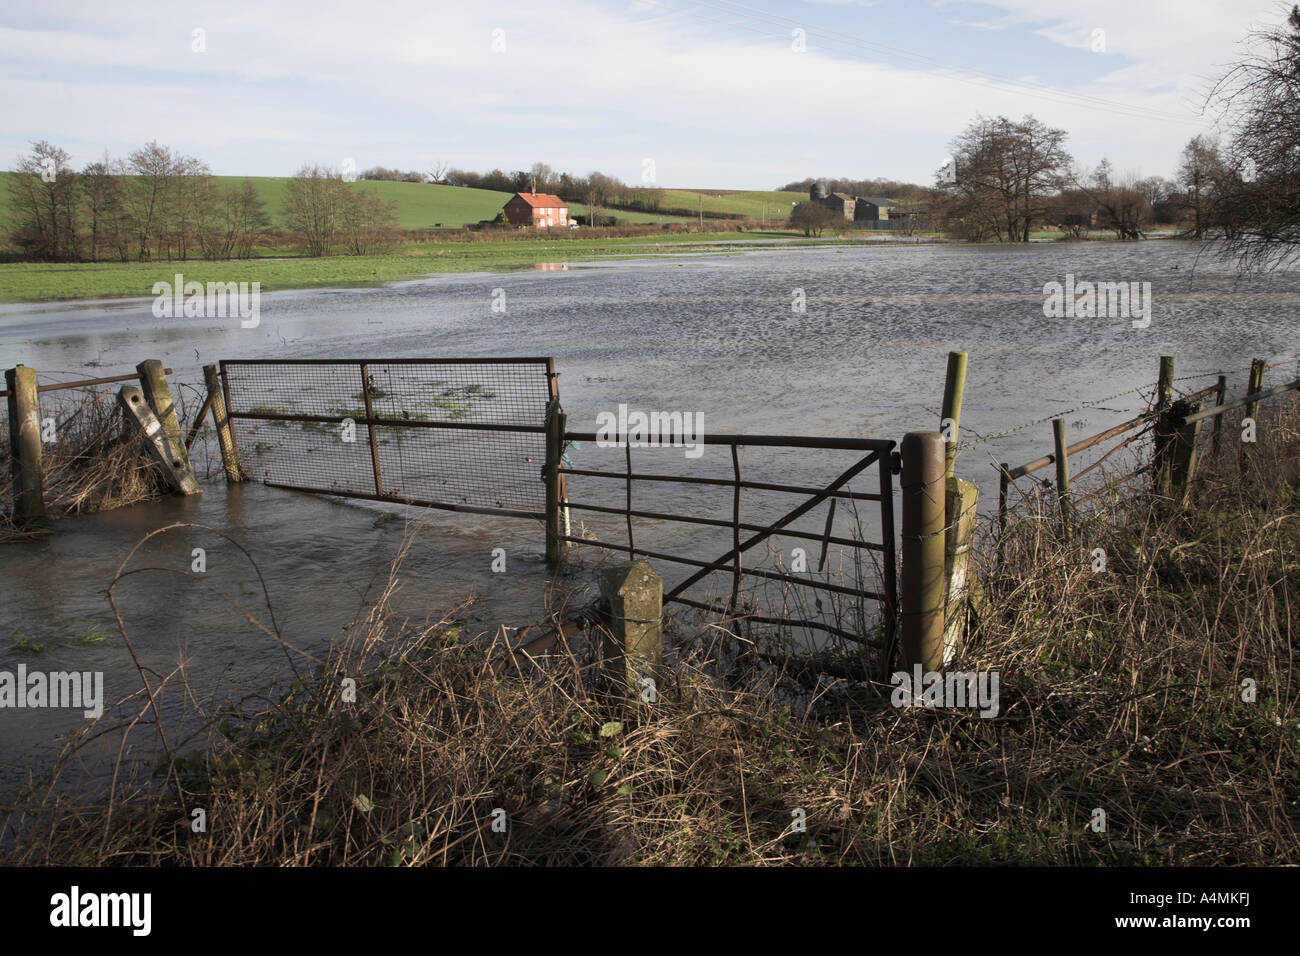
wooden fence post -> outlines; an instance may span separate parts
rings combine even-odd
[[[41,428],[35,370],[21,364],[5,372],[10,436],[11,463],[14,485],[14,518],[16,523],[27,524],[42,522],[46,519],[42,464]]]
[[[136,368],[140,378],[143,395],[162,426],[170,442],[186,469],[190,469],[190,464],[169,386],[165,377],[163,363],[159,360],[147,360],[138,364]]]
[[[208,365],[203,368],[205,383],[211,408],[226,477],[228,483],[238,483],[245,479],[239,463],[236,443],[216,365]]]
[[[1196,446],[1201,425],[1201,420],[1190,423],[1183,423],[1176,429],[1170,461],[1170,492],[1175,499],[1178,507],[1186,507],[1190,497],[1191,483],[1195,475],[1197,453]],[[1203,402],[1199,400],[1191,404],[1179,403],[1182,415],[1192,415],[1202,410]]]
[[[602,673],[607,686],[611,692],[631,702],[653,703],[657,696],[663,659],[662,617],[663,597],[662,579],[647,560],[639,560],[606,568],[600,572],[600,589],[607,617],[602,646]]]
[[[1174,358],[1170,356],[1161,356],[1160,360],[1156,408],[1161,409],[1166,408],[1172,403],[1173,397]]]
[[[1257,358],[1252,361],[1247,387],[1247,394],[1254,394],[1262,390],[1263,378],[1266,367],[1266,360]],[[1260,425],[1258,419],[1259,401],[1248,403],[1245,416],[1254,422],[1254,434],[1257,443],[1260,436]],[[1239,468],[1243,474],[1247,471],[1249,462],[1246,445],[1242,443],[1239,459]]]
[[[950,478],[954,477],[955,464],[968,358],[967,353],[959,351],[949,351],[941,415],[940,430],[945,436],[945,477]],[[945,423],[950,421],[952,426],[945,428]]]
[[[945,547],[944,524],[946,501],[944,482],[945,454],[943,436],[935,431],[905,434],[901,444],[902,470],[899,483],[902,492],[901,642],[905,668],[919,663],[928,671],[942,666],[944,629],[944,569]]]
[[[1069,498],[1070,484],[1067,445],[1065,438],[1065,423],[1063,418],[1057,418],[1052,421],[1055,452],[1054,453],[1059,502],[1064,531],[1068,539],[1071,508]]]

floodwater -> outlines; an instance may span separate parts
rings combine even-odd
[[[1036,244],[1011,248],[913,244],[756,250],[591,264],[552,263],[506,274],[447,275],[379,287],[263,294],[259,326],[245,330],[237,319],[155,319],[150,300],[0,307],[0,366],[32,365],[46,382],[126,373],[146,357],[162,359],[182,400],[196,408],[201,365],[232,358],[554,356],[570,430],[595,431],[598,413],[632,409],[702,414],[705,431],[900,439],[909,430],[937,428],[947,351],[970,353],[959,472],[981,486],[985,506],[997,500],[995,462],[1022,463],[1050,450],[1050,417],[1066,415],[1073,440],[1140,412],[1161,354],[1175,355],[1180,389],[1203,388],[1222,370],[1237,391],[1255,355],[1283,363],[1266,381],[1294,377],[1300,321],[1300,274],[1293,270],[1246,282],[1191,243]],[[0,670],[103,670],[109,704],[140,686],[105,595],[119,565],[144,534],[177,521],[209,525],[246,547],[266,583],[275,622],[288,644],[320,653],[377,595],[408,522],[379,520],[385,511],[425,523],[403,568],[396,605],[418,623],[477,595],[462,615],[473,634],[542,619],[546,591],[542,530],[536,522],[346,502],[251,485],[228,489],[214,468],[199,499],[168,501],[58,522],[47,538],[0,547]],[[179,726],[284,674],[286,653],[228,601],[270,625],[266,598],[249,558],[213,532],[187,528],[155,538],[127,566],[158,569],[125,577],[115,593],[128,632],[144,664],[163,675],[185,660],[192,692],[165,694],[165,714]],[[1045,318],[1044,284],[1077,280],[1152,283],[1151,326],[1135,330],[1129,318]],[[48,762],[52,736],[85,724],[77,712],[0,710],[0,763],[9,781]],[[778,453],[750,447],[742,455],[744,478],[812,485],[824,482],[856,460],[842,453]],[[634,486],[634,508],[730,519],[731,490],[703,494],[679,485]],[[638,521],[638,546],[714,559],[732,547],[728,530],[704,528],[685,534],[660,522]],[[634,451],[637,470],[731,477],[730,453],[716,448],[693,460],[678,447]],[[757,494],[745,496],[743,520],[760,523],[799,503],[797,498]],[[573,479],[571,498],[621,505],[623,483]],[[878,535],[878,513],[840,507],[834,533]],[[585,446],[569,451],[575,467],[620,470],[624,452]],[[604,539],[625,543],[625,524],[572,512]],[[206,552],[203,585],[174,572],[190,569],[195,547]],[[820,532],[827,513],[823,504],[796,527]],[[507,572],[491,572],[494,548],[506,550]],[[579,576],[579,601],[591,597],[590,577]],[[793,540],[772,545],[788,564]],[[662,565],[668,585],[687,572]],[[873,468],[855,488],[875,491]]]

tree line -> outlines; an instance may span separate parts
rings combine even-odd
[[[119,161],[106,154],[76,171],[67,151],[42,140],[20,159],[8,182],[10,197],[10,241],[26,261],[135,261],[249,258],[272,238],[270,217],[251,180],[223,184],[214,178],[207,164],[152,141]],[[290,179],[282,217],[289,234],[280,238],[301,244],[308,255],[326,255],[335,250],[362,256],[399,239],[395,209],[375,195],[348,187],[341,172],[307,164]]]

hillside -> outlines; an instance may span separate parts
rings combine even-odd
[[[353,187],[377,194],[395,204],[400,226],[405,229],[428,229],[440,224],[451,229],[495,217],[509,197],[510,193],[453,186],[397,182],[357,181]],[[805,198],[801,193],[785,192],[665,189],[662,208],[688,211],[693,219],[702,205],[706,218],[712,213],[746,216],[754,220],[788,218],[790,205]],[[216,176],[215,180],[224,185],[250,179],[271,217],[274,227],[280,227],[288,177],[256,177]],[[629,222],[650,223],[681,221],[678,216],[609,209],[610,214]],[[11,174],[0,171],[0,230],[8,229],[10,197],[7,182]],[[583,215],[588,211],[585,205],[576,203],[569,206],[573,215]]]

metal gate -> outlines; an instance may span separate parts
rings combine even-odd
[[[545,519],[545,426],[547,405],[557,396],[556,374],[550,358],[420,359],[349,359],[226,360],[220,363],[224,399],[246,475],[272,486],[317,493],[425,506],[438,509]]]

